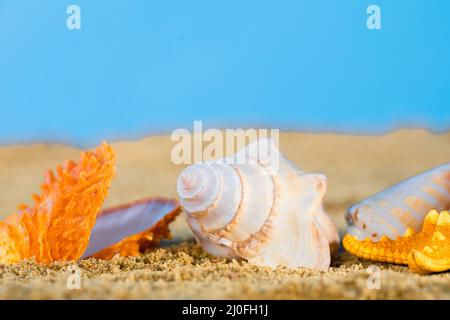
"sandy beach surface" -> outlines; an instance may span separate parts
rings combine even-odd
[[[90,259],[78,262],[58,263],[46,266],[27,261],[17,265],[8,266],[0,265],[0,299],[111,299],[282,299],[450,299],[450,272],[424,276],[410,273],[407,267],[363,261],[348,254],[342,249],[329,270],[324,272],[300,268],[296,269],[279,268],[275,270],[253,266],[243,261],[221,259],[209,256],[194,242],[182,215],[171,227],[173,239],[162,243],[160,248],[153,249],[138,257],[117,257],[110,261]],[[400,130],[381,136],[366,136],[285,132],[280,135],[281,152],[307,172],[322,172],[328,176],[328,190],[325,200],[326,209],[336,223],[342,236],[345,231],[344,211],[352,204],[408,177],[450,161],[450,133],[437,135],[421,130]],[[174,145],[169,136],[152,136],[141,140],[111,143],[117,154],[117,174],[105,205],[107,207],[150,196],[176,197],[175,185],[177,176],[184,166],[173,165],[170,156]],[[20,203],[31,203],[31,195],[39,190],[45,169],[54,168],[66,159],[78,160],[80,151],[76,148],[53,144],[0,146],[0,219],[12,213]],[[367,270],[368,265],[375,265],[381,269],[380,289],[370,289],[367,284],[370,275]],[[75,266],[80,270],[82,279],[80,290],[72,290],[67,287],[68,272]]]

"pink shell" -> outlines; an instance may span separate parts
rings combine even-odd
[[[82,258],[88,257],[131,236],[152,228],[169,215],[174,217],[181,211],[178,201],[174,199],[158,198],[147,198],[103,210],[98,216],[96,223],[91,233],[89,244]]]

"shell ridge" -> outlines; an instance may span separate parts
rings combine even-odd
[[[400,209],[402,214],[408,216],[410,221],[413,220],[420,226],[421,224],[420,222],[421,218],[417,211],[404,202],[404,199],[397,199],[395,198],[391,200],[393,204],[389,212],[396,209]],[[392,218],[391,225],[396,231],[395,236],[397,237],[402,234],[407,227],[411,225],[411,223],[405,224],[404,219],[399,216],[390,214],[386,211],[386,216]],[[383,214],[383,209],[379,208],[378,209],[379,214]]]
[[[269,213],[266,219],[262,225],[259,231],[251,235],[247,239],[236,244],[236,249],[244,254],[242,249],[248,247],[248,252],[253,252],[257,251],[264,241],[271,236],[272,222],[273,217],[277,216],[276,212],[277,202],[278,195],[281,190],[281,186],[279,182],[275,177],[275,175],[271,172],[271,168],[267,166],[258,160],[257,164],[263,168],[269,175],[271,179],[274,190],[273,194],[272,203]]]
[[[423,190],[423,186],[421,189],[415,192],[416,195],[420,197],[426,201],[431,204],[432,207],[436,207],[439,205],[438,200],[440,199],[437,199],[428,193]],[[429,188],[436,191],[441,194],[447,197],[448,198],[450,198],[450,196],[447,192],[443,193],[440,191],[439,190],[438,186],[434,184],[434,186],[432,185],[428,185]]]
[[[215,231],[204,230],[212,234],[215,234],[219,237],[225,237],[236,229],[238,224],[242,220],[242,216],[247,208],[245,204],[245,200],[247,195],[246,190],[248,184],[246,181],[244,173],[235,165],[230,165],[236,172],[241,182],[241,201],[235,214],[233,219],[226,225],[220,229]],[[263,222],[258,228],[264,228],[264,226],[272,214],[274,200],[273,200],[266,219]],[[275,184],[273,175],[268,172],[266,167],[262,164],[258,162],[258,163],[266,172],[271,179],[274,186]],[[244,242],[246,239],[242,240],[236,242]],[[274,192],[274,199],[276,196],[276,192]],[[247,239],[252,235],[254,234],[249,234]]]
[[[443,187],[437,184],[433,181],[429,181],[430,187],[439,193],[445,198],[450,200],[450,192],[448,191]],[[437,201],[437,199],[434,200]]]

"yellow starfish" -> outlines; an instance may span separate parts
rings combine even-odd
[[[361,241],[347,233],[342,241],[345,249],[352,254],[358,257],[374,261],[385,262],[408,265],[411,271],[422,274],[445,271],[450,269],[450,215],[448,211],[443,211],[439,213],[435,210],[431,210],[426,217],[422,229],[419,233],[415,233],[412,229],[408,228],[403,236],[393,240],[383,236],[379,242],[372,242],[369,238]]]

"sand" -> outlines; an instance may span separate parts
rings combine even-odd
[[[127,298],[136,299],[300,299],[450,299],[450,273],[421,276],[409,272],[407,267],[367,262],[354,257],[342,250],[327,272],[319,272],[301,268],[293,269],[279,268],[275,270],[253,266],[243,261],[221,259],[209,256],[196,245],[182,216],[172,226],[173,239],[138,257],[118,258],[108,261],[87,260],[76,263],[56,263],[47,267],[29,261],[13,266],[0,266],[0,299],[93,299]],[[325,173],[329,178],[328,190],[325,201],[326,208],[339,228],[341,236],[345,230],[344,212],[348,206],[405,178],[450,160],[450,134],[436,135],[420,130],[401,130],[381,136],[358,136],[329,134],[281,133],[280,144],[282,151],[305,171],[317,171]],[[118,171],[105,207],[153,195],[176,197],[175,186],[176,177],[183,167],[174,165],[170,160],[170,152],[175,143],[167,136],[153,136],[137,141],[116,142],[112,144],[117,153]],[[20,202],[30,203],[31,193],[38,192],[45,168],[53,168],[67,158],[78,159],[79,149],[60,145],[41,144],[0,147],[0,218],[13,212]],[[380,269],[380,290],[368,287],[369,274],[367,268],[373,264]],[[68,289],[67,282],[69,271],[76,267],[81,275],[81,288],[77,290]]]

